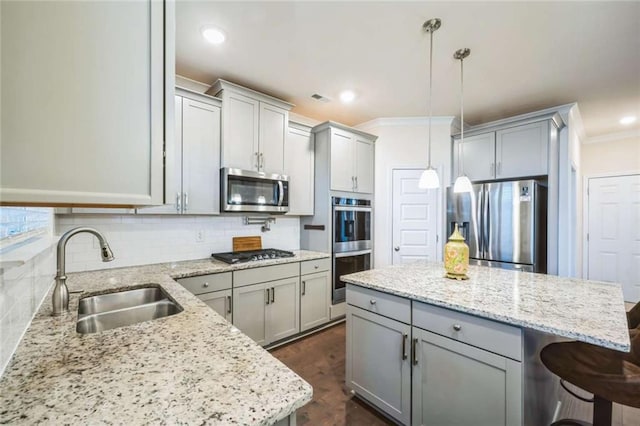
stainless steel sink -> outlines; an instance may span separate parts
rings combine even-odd
[[[169,316],[182,312],[183,308],[171,299],[161,287],[146,287],[136,289],[87,297],[80,300],[78,311],[78,319],[76,331],[82,334],[93,333],[138,323]]]

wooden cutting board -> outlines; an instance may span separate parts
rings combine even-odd
[[[243,251],[262,250],[262,242],[260,236],[250,236],[246,237],[232,237],[233,245],[233,251]]]

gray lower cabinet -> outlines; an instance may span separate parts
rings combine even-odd
[[[330,318],[329,313],[330,287],[330,275],[328,271],[301,276],[300,309],[300,325],[301,331],[305,331],[329,322]]]
[[[211,308],[220,315],[224,317],[227,321],[232,322],[232,289],[217,291],[209,293],[200,294],[197,297]]]
[[[409,353],[411,327],[407,324],[367,311],[351,305],[347,305],[347,318],[346,381],[349,388],[356,392],[358,396],[368,401],[377,408],[402,424],[409,425],[411,417],[411,366]]]
[[[259,344],[264,346],[293,335],[299,333],[299,276],[279,280],[240,287],[233,289],[233,311],[234,325]]]
[[[412,382],[413,399],[412,404],[413,414],[412,425],[451,425],[506,426],[522,424],[521,389],[521,363],[510,359],[443,336],[419,328],[413,327],[412,332],[414,351]]]

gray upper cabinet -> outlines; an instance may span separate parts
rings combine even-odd
[[[163,203],[163,150],[165,129],[169,140],[172,136],[172,120],[165,126],[164,116],[173,117],[174,56],[174,3],[148,0],[132,2],[3,2],[0,14],[2,33],[2,98],[1,123],[2,155],[0,161],[0,200],[4,203],[28,203],[94,205],[158,205]]]
[[[458,167],[462,166],[464,172],[470,180],[475,181],[489,180],[495,178],[495,132],[466,137],[461,147],[460,141],[456,140],[454,144],[454,170],[453,177],[459,176],[459,171]],[[458,160],[462,154],[462,165]]]
[[[222,113],[222,148],[221,161],[222,167],[228,167],[270,173],[284,173],[284,154],[285,142],[288,131],[288,121],[289,111],[294,105],[278,99],[220,79],[208,90],[207,94],[221,97],[224,107]]]
[[[461,153],[462,155],[464,173],[473,181],[482,181],[548,175],[548,154],[550,135],[550,120],[545,120],[516,126],[503,127],[499,129],[466,137],[461,148],[459,139],[454,139],[453,152],[453,177],[458,175],[458,160]]]
[[[370,194],[374,192],[374,143],[377,137],[334,122],[326,122],[311,129],[316,135],[316,141],[321,140],[330,145],[330,149],[326,151],[329,155],[328,159],[330,167],[330,189],[334,191],[350,192]]]
[[[219,204],[221,103],[219,99],[181,89],[176,89],[175,106],[175,138],[166,146],[165,181],[165,199],[167,203],[163,206],[137,209],[140,214],[219,214]]]
[[[548,169],[549,121],[543,121],[496,131],[496,179],[527,176],[547,175]]]
[[[290,123],[284,149],[284,174],[289,176],[289,210],[288,215],[314,215],[314,194],[315,186],[314,182],[315,170],[315,146],[314,137],[309,128],[305,126]]]

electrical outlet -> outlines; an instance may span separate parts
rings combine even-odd
[[[196,232],[196,239],[195,237],[196,242],[204,242],[205,238],[205,231],[203,230],[199,230],[197,231]]]

